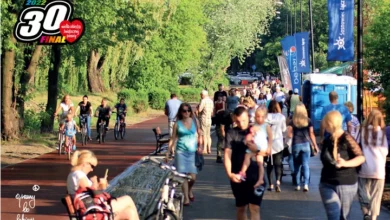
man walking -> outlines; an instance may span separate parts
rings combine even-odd
[[[346,132],[347,129],[350,133],[352,127],[351,122],[352,118],[350,113],[348,109],[342,104],[338,104],[338,96],[337,92],[333,91],[329,93],[329,99],[331,103],[330,105],[324,107],[322,111],[321,118],[323,119],[327,113],[334,110],[339,111],[342,116],[343,122],[343,128]],[[321,125],[320,131],[321,139],[321,144],[325,137],[331,136],[330,135],[330,134],[326,132],[324,126],[325,126],[322,122]]]
[[[236,219],[241,220],[247,220],[246,212],[249,205],[250,217],[251,220],[260,220],[260,207],[264,192],[256,194],[254,187],[259,178],[258,163],[252,160],[246,172],[246,179],[244,182],[238,174],[240,172],[245,159],[246,150],[249,148],[252,152],[257,152],[257,147],[252,143],[245,143],[244,141],[246,137],[250,132],[248,111],[243,107],[237,107],[234,112],[235,121],[238,126],[228,131],[226,135],[225,148],[224,163],[226,172],[231,184],[231,188],[235,199],[237,211]]]
[[[176,122],[176,116],[178,112],[178,110],[182,102],[179,100],[177,98],[176,94],[171,94],[171,99],[166,102],[165,107],[165,115],[168,116],[168,126],[170,138],[172,136],[174,123]]]
[[[218,92],[217,90],[214,94],[214,102],[216,102],[217,101],[219,96],[221,96],[227,98],[227,93],[228,92],[224,91],[224,87],[223,84],[219,84],[218,87]]]
[[[211,118],[213,115],[214,108],[214,104],[212,100],[209,98],[208,91],[204,90],[201,93],[201,101],[198,108],[198,115],[200,123],[202,134],[203,132],[204,148],[204,153],[211,154],[211,136],[210,132],[211,128]]]

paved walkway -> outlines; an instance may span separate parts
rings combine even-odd
[[[292,184],[290,175],[282,177],[281,193],[272,192],[266,191],[261,208],[261,218],[264,220],[283,220],[287,219],[302,220],[326,220],[326,216],[318,189],[318,187],[322,165],[318,155],[310,160],[311,174],[310,192],[305,193],[302,191],[296,192]],[[235,207],[234,198],[231,192],[230,184],[225,173],[223,165],[215,163],[215,153],[214,155],[205,157],[205,163],[204,170],[199,173],[195,187],[194,195],[197,200],[191,206],[185,209],[184,216],[184,220],[201,220],[205,219],[212,220],[220,220],[235,219]],[[363,219],[358,201],[356,200],[353,204],[350,217],[351,220],[358,220]],[[386,220],[390,219],[390,212],[382,209],[381,215],[377,220]],[[215,146],[216,140],[215,135],[213,138],[213,145]],[[287,165],[285,168],[288,169]]]

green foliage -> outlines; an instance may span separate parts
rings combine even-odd
[[[40,130],[41,124],[43,120],[49,120],[51,116],[50,114],[44,111],[39,111],[38,113],[35,111],[31,110],[27,110],[24,114],[24,124],[23,135],[24,135],[29,138],[30,138],[30,135],[40,132]]]
[[[148,95],[149,97],[149,104],[151,108],[156,109],[164,109],[165,105],[165,102],[169,99],[170,95],[169,91],[167,91],[163,89],[156,88],[151,90],[150,90]]]
[[[203,89],[195,88],[184,88],[180,90],[180,96],[183,102],[196,102],[200,100],[200,94],[202,90]]]

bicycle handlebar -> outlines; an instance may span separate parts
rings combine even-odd
[[[164,170],[168,170],[175,176],[188,179],[188,180],[192,179],[190,175],[188,175],[177,172],[175,167],[164,163],[160,161],[159,161],[155,158],[148,156],[145,157],[141,159],[144,161],[151,161],[159,165],[160,168]]]

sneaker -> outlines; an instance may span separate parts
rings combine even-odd
[[[96,140],[99,141],[100,139],[99,135],[98,137],[97,135]]]
[[[92,138],[90,137],[87,139],[90,141],[92,141]]]
[[[295,191],[300,191],[300,186],[296,186]]]
[[[308,185],[305,185],[303,190],[304,192],[308,192],[309,190],[309,189]]]
[[[73,145],[73,146],[72,150],[75,151],[76,151],[76,145]]]
[[[281,190],[280,185],[276,185],[275,188],[276,193],[277,192],[281,192]]]
[[[223,163],[222,158],[221,157],[217,157],[216,162],[217,163]]]
[[[59,146],[57,144],[56,149],[57,150],[59,150]]]

